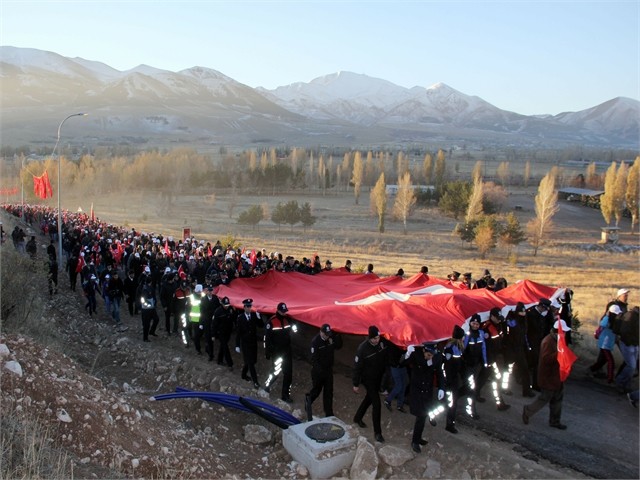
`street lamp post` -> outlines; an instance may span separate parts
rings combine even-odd
[[[59,156],[58,161],[58,181],[57,179],[58,201],[57,225],[58,233],[58,264],[60,269],[62,266],[62,227],[61,204],[61,159]],[[52,158],[54,155],[60,139],[61,129],[64,123],[70,118],[78,116],[86,116],[88,113],[76,113],[70,115],[63,119],[59,125],[57,135],[57,140],[52,153]]]

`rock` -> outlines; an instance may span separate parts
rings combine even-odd
[[[413,455],[409,452],[407,448],[403,448],[393,445],[385,445],[379,449],[378,454],[381,459],[388,465],[393,467],[397,467],[401,466],[413,458]]]
[[[10,356],[10,351],[6,344],[0,344],[0,358],[4,358]]]
[[[360,436],[358,439],[355,457],[350,470],[350,478],[356,480],[375,480],[378,470],[379,461],[374,446],[364,437]]]
[[[424,478],[439,478],[441,474],[441,466],[439,462],[428,458],[426,468],[422,476]]]
[[[139,465],[139,460],[134,458],[134,459],[131,460],[131,464],[134,469],[138,467]]]
[[[23,372],[21,365],[16,361],[9,361],[5,363],[4,368],[22,378]]]
[[[270,431],[265,427],[260,425],[249,424],[244,426],[244,437],[247,442],[254,444],[266,444],[272,442],[272,435]]]
[[[72,420],[68,413],[63,409],[59,409],[56,414],[58,419],[59,420],[65,423],[70,423],[73,421]]]

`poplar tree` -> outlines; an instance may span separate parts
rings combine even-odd
[[[385,223],[384,225],[386,211],[387,201],[386,185],[384,172],[382,172],[370,194],[370,202],[373,213],[378,217],[378,229],[379,233],[384,233],[385,229]]]
[[[469,202],[465,219],[466,223],[471,223],[471,222],[480,220],[483,214],[483,185],[482,181],[479,177],[474,183],[472,192],[469,198]]]
[[[354,187],[355,204],[359,204],[359,200],[364,173],[364,165],[362,159],[361,152],[357,151],[354,157],[353,169],[351,182],[353,183]]]
[[[431,154],[427,153],[424,158],[423,165],[423,172],[425,179],[426,184],[431,184],[433,176],[433,159]]]
[[[398,182],[398,189],[393,208],[394,216],[403,221],[403,233],[407,235],[407,221],[413,210],[416,203],[416,199],[411,180],[411,174],[408,172],[405,173]]]
[[[597,167],[594,161],[587,166],[585,174],[585,182],[588,187],[593,188],[597,188],[599,185],[599,177],[597,174]]]
[[[531,175],[531,164],[529,160],[526,161],[524,168],[523,179],[523,183],[526,188],[527,186],[528,188]]]
[[[640,207],[640,156],[637,156],[632,166],[630,167],[627,179],[627,187],[625,195],[626,205],[631,215],[631,230],[633,233],[634,226],[638,224],[638,219]]]
[[[614,192],[614,214],[617,227],[622,218],[625,207],[625,198],[627,187],[628,166],[622,161],[617,170]]]
[[[446,170],[446,160],[444,150],[440,149],[437,154],[435,168],[435,181],[436,187],[441,186],[444,182]]]
[[[605,174],[604,188],[605,192],[604,194],[600,196],[600,210],[607,225],[610,225],[615,209],[615,188],[617,168],[616,162],[612,162]]]
[[[558,193],[555,187],[557,170],[554,166],[541,181],[535,199],[535,209],[536,217],[529,222],[528,227],[530,234],[531,242],[534,248],[534,256],[536,256],[540,245],[552,227],[552,218],[559,209],[558,202]]]
[[[509,162],[504,161],[500,163],[497,169],[496,174],[499,179],[500,179],[501,183],[503,186],[507,184],[509,179]]]
[[[479,160],[475,163],[473,170],[472,171],[472,182],[475,184],[478,180],[482,180],[483,174],[483,168],[484,166],[483,161]]]

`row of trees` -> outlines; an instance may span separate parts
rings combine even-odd
[[[316,217],[312,215],[311,205],[307,202],[300,206],[297,201],[293,200],[285,203],[279,202],[270,216],[272,222],[276,224],[279,229],[281,225],[286,224],[290,225],[292,230],[297,223],[301,223],[305,230],[316,222]],[[262,220],[269,218],[268,205],[254,205],[239,214],[238,223],[242,225],[248,225],[252,227],[252,231]]]
[[[600,198],[600,208],[605,221],[609,226],[614,218],[615,220],[615,225],[618,225],[625,211],[628,211],[632,218],[631,227],[632,232],[638,221],[640,202],[640,156],[638,156],[630,168],[624,161],[619,164],[612,162],[605,175],[604,184],[605,193]]]

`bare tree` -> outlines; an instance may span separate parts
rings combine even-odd
[[[627,208],[631,214],[631,230],[633,233],[634,226],[638,224],[638,219],[640,207],[640,156],[637,156],[632,166],[630,167],[627,179],[627,187],[625,197]]]
[[[257,156],[255,151],[251,150],[249,153],[249,170],[252,172],[256,170],[257,166]]]
[[[411,174],[407,171],[399,180],[397,193],[393,208],[394,216],[403,221],[403,233],[407,235],[407,222],[408,218],[412,213],[416,203],[416,198],[411,180]]]
[[[362,160],[361,152],[356,151],[354,157],[353,169],[351,182],[353,183],[354,187],[355,204],[358,205],[364,173],[364,164]]]
[[[555,187],[557,170],[554,166],[541,181],[535,199],[535,209],[536,217],[529,222],[528,227],[532,244],[534,248],[534,256],[536,256],[540,245],[552,227],[552,218],[559,209],[558,202],[558,194]]]
[[[379,233],[384,233],[385,229],[384,221],[386,212],[387,200],[385,177],[384,172],[380,174],[380,176],[370,194],[370,202],[373,213],[378,217],[378,227]]]
[[[398,184],[400,179],[409,169],[409,160],[407,156],[401,151],[398,154],[396,162],[396,171],[398,182]]]
[[[347,152],[344,155],[342,164],[341,165],[341,171],[343,178],[344,176],[345,187],[345,191],[348,191],[349,184],[349,180],[350,178],[349,173],[351,170],[350,154],[351,153]]]

